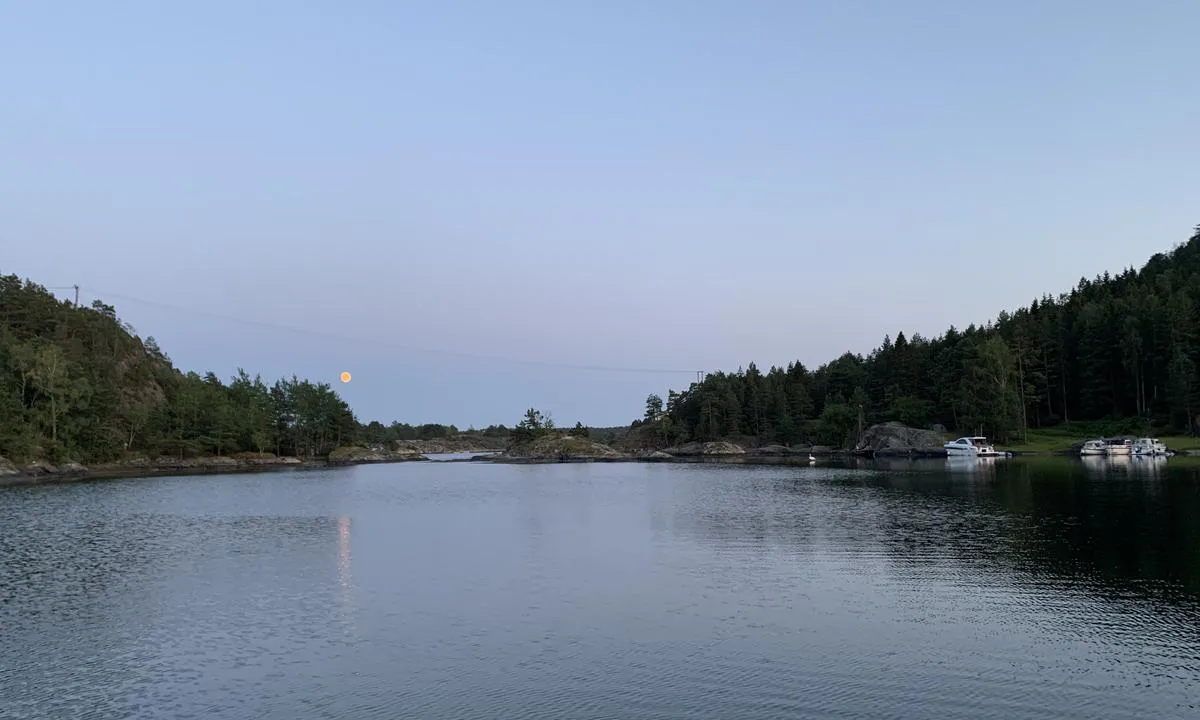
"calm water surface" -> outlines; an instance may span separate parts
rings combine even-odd
[[[983,465],[902,462],[856,467],[757,467],[625,464],[517,466],[426,463],[250,475],[165,478],[0,490],[0,718],[446,718],[456,720],[520,718],[1200,718],[1200,464],[1175,457],[1166,463],[1082,464],[1078,460],[1004,461]]]

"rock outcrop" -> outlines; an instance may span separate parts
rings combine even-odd
[[[805,457],[816,454],[829,455],[835,453],[832,448],[825,446],[788,446],[777,444],[773,444],[755,448],[746,448],[746,455],[765,457]]]
[[[301,465],[303,461],[294,457],[283,457],[262,453],[241,453],[230,456],[196,457],[159,456],[155,458],[135,457],[111,463],[94,464],[84,470],[99,473],[128,473],[140,471],[154,472],[175,471],[217,472],[266,467]]]
[[[560,462],[609,461],[631,459],[629,456],[610,447],[584,438],[563,434],[554,434],[537,438],[531,442],[514,444],[502,453],[490,456],[494,460],[501,462]]]
[[[917,455],[924,456],[944,456],[946,452],[943,446],[944,441],[941,435],[933,431],[914,428],[893,421],[869,427],[865,432],[861,441],[855,449],[860,452],[870,452],[879,456]]]
[[[633,459],[650,462],[661,462],[670,461],[676,459],[671,454],[658,450],[642,450],[633,454]]]
[[[663,452],[676,457],[712,457],[746,455],[745,449],[733,443],[722,441],[700,443],[694,442],[675,447],[665,449]]]
[[[161,456],[153,458],[138,456],[113,462],[92,464],[86,467],[74,461],[66,461],[55,464],[40,460],[18,465],[0,456],[0,485],[65,481],[87,478],[145,476],[172,474],[237,473],[324,465],[326,461],[322,459],[303,460],[299,458],[262,453],[247,452],[226,456],[180,458],[176,456]],[[413,461],[426,459],[422,453],[409,450],[383,450],[361,447],[337,448],[328,459],[328,465],[339,465]]]
[[[49,477],[70,477],[82,475],[88,472],[88,468],[74,461],[66,461],[56,465],[43,460],[37,460],[18,466],[6,460],[0,459],[0,477],[26,477],[30,478]]]
[[[425,454],[439,454],[492,452],[504,450],[508,440],[501,438],[480,438],[452,438],[425,440],[405,440],[397,442],[393,448],[395,451]]]
[[[778,444],[771,444],[755,448],[750,448],[746,450],[747,454],[763,456],[786,456],[798,454],[800,451],[794,450],[786,446]]]
[[[390,450],[376,447],[351,446],[337,448],[328,455],[328,462],[332,465],[381,463],[387,463],[426,460],[424,453],[414,450],[408,449]]]

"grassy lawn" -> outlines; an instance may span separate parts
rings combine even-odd
[[[1013,442],[1001,444],[1002,449],[1020,452],[1053,452],[1069,450],[1072,446],[1082,442],[1110,434],[1101,432],[1087,432],[1087,427],[1059,427],[1047,429],[1030,429],[1027,434],[1028,442],[1021,442],[1019,437]],[[1173,436],[1157,435],[1158,439],[1170,449],[1175,451],[1200,450],[1200,438],[1184,436]]]

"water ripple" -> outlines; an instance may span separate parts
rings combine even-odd
[[[0,717],[347,718],[439,717],[454,720],[612,718],[1162,718],[1195,716],[1200,682],[1200,570],[1195,479],[1166,467],[1152,477],[1099,475],[1011,462],[975,474],[903,461],[883,468],[619,465],[519,467],[464,464],[382,466],[282,475],[179,478],[12,489],[0,493]]]

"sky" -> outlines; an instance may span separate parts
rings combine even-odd
[[[231,376],[240,366],[269,380],[294,374],[335,384],[362,420],[512,425],[532,405],[564,424],[621,425],[640,415],[647,393],[686,388],[698,371],[801,362],[813,368],[846,351],[868,353],[887,333],[937,335],[1072,287],[1081,278],[1134,266],[1188,238],[1200,218],[1200,80],[1194,52],[1200,5],[1192,0],[978,0],[738,0],[542,0],[402,2],[73,2],[0,0],[0,271],[111,304],[142,336],[153,335],[179,367]]]

